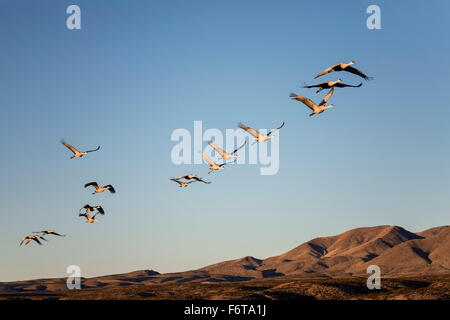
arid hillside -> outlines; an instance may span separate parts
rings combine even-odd
[[[354,229],[335,236],[317,238],[309,241],[283,254],[265,259],[258,259],[250,256],[218,263],[196,270],[175,273],[161,274],[152,270],[144,270],[121,274],[82,279],[82,290],[69,291],[66,286],[66,279],[42,279],[0,283],[0,298],[8,299],[25,298],[89,299],[94,298],[117,299],[138,298],[175,299],[203,298],[208,299],[228,299],[236,294],[235,298],[249,299],[253,297],[327,299],[346,299],[350,297],[365,298],[377,298],[365,286],[367,266],[376,265],[380,267],[384,284],[384,298],[414,298],[447,299],[449,295],[450,257],[450,226],[437,227],[415,234],[397,226],[379,226]],[[274,288],[279,292],[274,295],[263,293]],[[392,290],[398,293],[391,296]]]

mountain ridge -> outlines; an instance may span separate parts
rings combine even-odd
[[[153,270],[139,270],[127,273],[101,276],[90,278],[82,278],[83,289],[99,289],[109,287],[123,287],[137,285],[196,282],[207,283],[246,281],[256,279],[287,277],[302,278],[340,278],[367,277],[367,266],[374,264],[379,266],[383,277],[387,278],[432,275],[450,275],[450,225],[431,228],[420,232],[413,233],[399,226],[381,225],[383,226],[355,228],[334,236],[314,238],[280,255],[261,259],[250,256],[224,261],[206,266],[199,269],[173,273],[161,274]],[[55,278],[8,282],[0,282],[0,293],[43,292],[47,291],[56,292],[67,290],[65,278]]]

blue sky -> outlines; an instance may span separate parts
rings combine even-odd
[[[282,253],[313,237],[337,234],[355,227],[379,225],[399,225],[413,232],[449,223],[450,177],[448,78],[450,41],[448,37],[450,4],[444,0],[421,3],[401,1],[349,1],[345,2],[265,1],[16,1],[0,1],[0,36],[2,43],[0,66],[0,147],[0,203],[0,281],[63,276],[68,265],[79,264],[84,277],[150,268],[162,272],[182,271],[248,255],[264,258]],[[207,176],[207,165],[173,165],[170,158],[172,130],[179,128],[193,129],[193,120],[203,120],[203,128],[234,129],[239,120],[256,128],[272,128],[285,121],[286,125],[280,132],[280,170],[276,176],[260,176],[258,165],[237,165]],[[345,83],[358,84],[361,79],[348,73],[335,73],[313,80],[315,74],[338,62],[356,60],[356,67],[376,79],[358,88],[337,89],[330,102],[337,106],[316,117],[308,117],[309,111],[301,103],[288,99],[292,91],[318,102],[323,95],[299,87],[305,83],[343,78]],[[67,235],[39,246],[18,247],[20,239],[31,231],[52,228]],[[85,203],[104,205],[106,213],[97,224],[88,225],[76,214]],[[214,181],[211,185],[195,184],[183,190],[167,179],[190,171]],[[371,3],[381,6],[382,30],[366,29],[366,9]],[[66,7],[73,3],[81,7],[82,30],[66,29]],[[80,149],[91,149],[101,144],[101,151],[70,161],[70,152],[58,142],[63,138]],[[90,181],[114,185],[118,193],[94,195],[82,186]]]

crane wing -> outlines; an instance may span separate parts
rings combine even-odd
[[[190,175],[184,175],[176,178],[172,178],[169,180],[177,180],[186,179],[190,179],[189,176]]]
[[[318,106],[313,102],[309,99],[298,95],[294,93],[291,93],[290,96],[293,100],[295,100],[299,101],[303,103],[312,110],[314,111]]]
[[[99,145],[97,148],[93,150],[86,151],[84,151],[88,153],[97,151],[101,148],[100,147]]]
[[[362,83],[361,83],[358,85],[350,85],[341,83],[337,83],[333,86],[342,88],[345,87],[361,87],[362,85]]]
[[[306,85],[302,87],[304,88],[313,88],[315,87],[328,88],[328,82],[325,82],[321,83],[313,85]]]
[[[236,163],[237,159],[235,159],[235,160],[227,162],[225,162],[219,165],[219,167],[222,167],[228,164]]]
[[[106,214],[105,213],[104,210],[101,206],[97,206],[93,209],[95,209],[102,215]]]
[[[337,65],[334,65],[328,68],[321,72],[313,78],[315,79],[321,76],[335,71],[334,68],[340,64],[335,64]]]
[[[226,153],[225,152],[224,150],[218,147],[214,144],[213,145],[212,141],[209,141],[208,144],[217,152],[223,157],[224,157]]]
[[[79,153],[79,151],[72,146],[67,143],[63,140],[61,140],[61,143],[69,149],[75,154]]]
[[[260,133],[257,131],[241,123],[239,123],[238,126],[242,129],[246,131],[252,135],[257,138],[260,136]]]
[[[174,178],[170,179],[170,180],[175,182],[181,185],[182,185],[182,182],[181,182]]]
[[[335,87],[331,88],[324,98],[322,100],[319,105],[320,106],[325,105],[331,96],[332,96],[334,92],[334,88]]]
[[[277,128],[271,131],[267,134],[269,136],[274,132],[282,128],[285,124],[284,120],[283,123]]]
[[[207,182],[202,179],[197,177],[194,177],[192,178],[199,182],[202,182],[206,184],[210,184],[212,182]]]
[[[83,207],[83,208],[87,210],[92,211],[94,208],[87,204]]]
[[[202,152],[200,152],[202,156],[208,164],[212,166],[216,165],[211,159]]]
[[[243,144],[232,152],[232,154],[236,154],[237,152],[238,151],[243,148],[246,144],[247,141],[245,140]]]
[[[372,80],[373,78],[374,77],[369,77],[357,69],[350,66],[349,66],[344,69],[344,71],[345,71],[355,74],[365,79],[366,80]]]
[[[97,189],[100,187],[97,182],[92,182],[85,184],[84,188],[85,186],[85,188],[89,186],[93,186]]]

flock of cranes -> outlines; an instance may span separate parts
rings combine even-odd
[[[102,207],[103,206],[95,206],[93,207],[88,204],[87,204],[82,208],[80,210],[79,214],[80,218],[81,216],[86,218],[86,223],[93,223],[99,220],[95,219],[95,218],[98,214],[103,215],[106,213]],[[96,213],[91,216],[90,217],[89,213],[97,211]],[[81,212],[84,208],[85,210],[85,212]],[[95,193],[96,192],[92,193],[95,194]]]
[[[43,231],[33,232],[33,234],[26,236],[21,240],[20,245],[21,246],[25,240],[25,245],[29,244],[32,241],[34,241],[40,245],[42,245],[42,243],[38,240],[40,239],[46,241],[48,241],[42,236],[45,235],[54,235],[62,237],[65,237],[65,235],[62,235],[52,230],[45,230]]]
[[[97,221],[96,217],[98,214],[102,215],[106,214],[105,213],[104,209],[98,205],[93,207],[87,204],[79,210],[79,217],[85,217],[87,223],[93,223]],[[20,247],[25,241],[25,245],[26,245],[33,241],[42,246],[41,240],[47,241],[42,235],[53,235],[63,237],[66,235],[62,235],[52,230],[43,230],[45,231],[34,232],[24,237],[20,243]],[[88,153],[98,151],[100,148],[100,146],[93,150],[85,151],[80,151],[63,140],[60,142],[74,154],[69,158],[80,158],[88,154]],[[85,188],[92,186],[96,189],[92,194],[100,193],[108,190],[112,193],[116,193],[114,187],[111,185],[100,186],[97,182],[91,182],[84,185]],[[85,212],[80,212],[84,209]],[[94,213],[91,217],[91,213]]]
[[[214,171],[223,170],[225,165],[231,164],[236,162],[238,157],[237,152],[242,149],[246,145],[246,141],[239,147],[230,153],[225,152],[224,150],[212,143],[212,141],[208,141],[209,146],[217,152],[220,156],[223,162],[219,164],[215,162],[201,151],[199,152],[209,166],[209,170],[208,174]],[[241,123],[238,124],[238,127],[244,130],[256,138],[252,145],[258,142],[264,142],[274,137],[272,133],[280,129],[284,126],[285,122],[283,122],[279,127],[271,131],[266,134],[262,134],[256,130],[244,125]],[[201,182],[209,184],[212,182],[206,182],[200,178],[195,175],[191,174],[187,174],[177,178],[171,178],[170,180],[178,183],[180,187],[186,187],[190,184],[194,182]],[[195,179],[191,181],[179,181],[183,179],[188,180]],[[233,161],[226,162],[227,160],[235,158]]]
[[[307,85],[302,87],[307,88],[320,88],[315,92],[318,93],[322,90],[327,89],[331,89],[318,105],[308,98],[292,93],[291,92],[290,97],[294,100],[300,101],[313,111],[309,116],[311,116],[319,114],[330,108],[335,107],[334,104],[326,105],[327,102],[333,94],[335,88],[354,87],[362,87],[362,82],[358,85],[350,85],[341,83],[343,79],[339,79],[335,81],[329,81],[313,85]],[[350,66],[356,63],[353,60],[348,63],[340,63],[332,66],[319,73],[314,79],[329,73],[343,71],[351,73],[357,75],[361,77],[365,80],[370,80],[374,78],[369,77],[357,69]]]
[[[329,81],[316,84],[303,86],[303,88],[318,88],[317,93],[326,89],[330,89],[318,105],[308,98],[292,93],[289,95],[294,100],[300,101],[313,111],[309,116],[317,115],[334,106],[333,104],[327,105],[326,104],[333,94],[335,88],[354,87],[361,87],[362,83],[355,85],[343,84],[340,78],[335,81]],[[201,151],[199,152],[209,166],[209,174],[214,171],[223,170],[225,166],[236,162],[238,157],[238,151],[245,147],[246,141],[239,147],[229,153],[212,143],[212,141],[208,141],[209,146],[217,152],[221,159],[221,163],[217,163],[211,159]],[[351,67],[355,62],[351,61],[348,63],[340,63],[332,66],[319,73],[314,79],[329,73],[343,71],[351,73],[363,78],[365,80],[369,80],[373,79],[355,68]],[[275,137],[273,133],[285,126],[285,121],[279,127],[265,134],[263,134],[256,130],[241,123],[237,125],[256,139],[252,145],[259,142],[265,142]],[[105,214],[104,209],[100,206],[91,206],[87,204],[80,209],[79,216],[85,218],[87,223],[93,223],[97,221],[96,216]],[[33,232],[26,236],[21,240],[20,245],[24,243],[26,245],[33,241],[42,246],[41,240],[47,241],[42,235],[54,235],[64,237],[65,235],[59,234],[52,230],[43,230],[45,231]],[[193,174],[186,174],[179,177],[169,179],[182,187],[188,187],[191,183],[200,182],[211,185],[211,181],[206,181]],[[100,150],[100,145],[96,149],[85,151],[80,151],[67,143],[63,140],[60,142],[74,154],[70,158],[80,158],[88,154]],[[94,194],[101,193],[107,190],[114,194],[116,189],[111,185],[100,186],[97,182],[91,182],[84,185],[85,188],[91,186],[95,188]],[[231,159],[235,160],[226,162]]]
[[[329,81],[316,84],[303,86],[303,88],[318,88],[317,93],[326,89],[330,89],[328,92],[318,105],[308,98],[292,93],[289,96],[294,100],[300,101],[313,111],[309,116],[320,114],[326,110],[335,106],[333,104],[327,105],[326,104],[333,94],[335,89],[349,87],[357,88],[362,86],[362,82],[357,85],[351,85],[342,83],[343,80],[340,78],[335,81]],[[236,162],[238,157],[237,152],[246,145],[246,141],[239,147],[230,153],[225,152],[225,151],[209,141],[208,143],[221,157],[222,163],[217,163],[200,151],[199,152],[209,166],[209,174],[214,171],[223,170],[225,165],[231,164]],[[356,63],[353,60],[348,63],[340,63],[332,66],[326,69],[315,76],[314,79],[329,73],[344,71],[360,76],[365,80],[370,80],[374,78],[367,76],[356,68],[350,66]],[[284,121],[279,127],[271,131],[266,134],[262,134],[256,130],[241,123],[237,126],[256,138],[252,145],[258,142],[264,142],[275,137],[273,133],[281,128],[285,125]],[[192,174],[188,174],[177,178],[171,178],[170,180],[178,183],[180,187],[186,187],[195,182],[212,183],[210,182],[206,182]],[[227,160],[235,158],[233,161],[226,162]]]
[[[87,204],[79,210],[79,217],[86,217],[86,223],[93,223],[97,221],[96,216],[99,214],[104,216],[105,212],[101,205],[95,206],[93,207]],[[114,194],[116,192],[113,186],[111,185],[100,186],[97,182],[90,182],[84,185],[85,188],[91,186],[95,188],[95,190],[92,194],[94,195],[98,193],[101,193],[107,190]],[[90,152],[97,151],[100,149],[100,146],[94,150],[83,152],[79,152],[78,150],[64,142],[64,140],[61,142],[75,154],[71,158],[79,156],[80,157]],[[91,217],[90,213],[95,212]],[[81,212],[84,208],[86,212]]]

